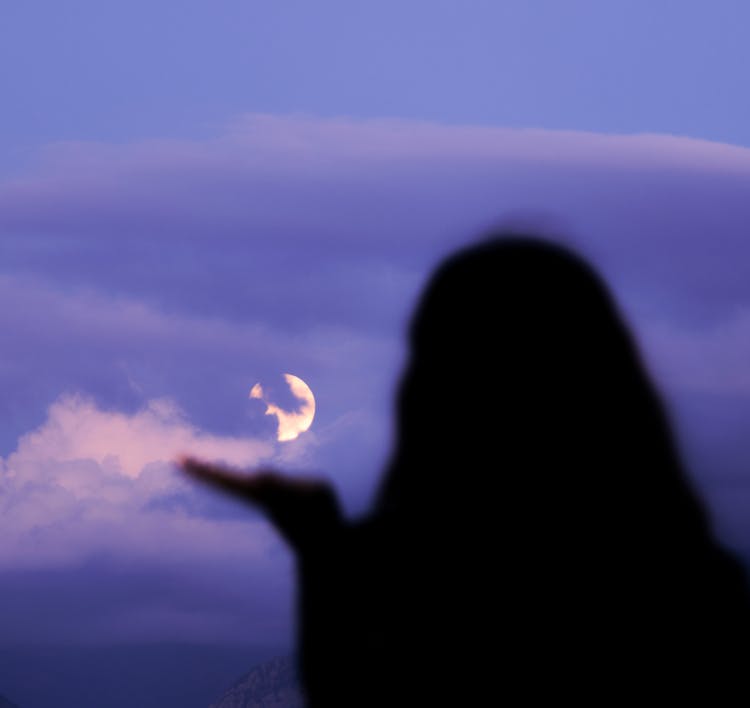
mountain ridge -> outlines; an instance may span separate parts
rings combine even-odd
[[[295,663],[290,656],[279,656],[254,667],[248,672],[240,677],[210,708],[305,708],[305,703],[298,681]]]

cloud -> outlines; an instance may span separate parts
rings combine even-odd
[[[220,556],[240,562],[257,557],[268,549],[271,537],[262,521],[209,518],[198,511],[199,505],[190,500],[197,492],[179,476],[172,463],[178,453],[185,452],[243,467],[257,464],[272,457],[273,446],[257,440],[209,435],[192,426],[171,402],[158,399],[132,415],[99,409],[93,402],[79,396],[65,396],[50,406],[46,420],[39,428],[21,437],[17,449],[1,462],[0,567],[33,567],[77,564],[97,554],[138,559],[184,557],[199,561]]]
[[[272,464],[287,467],[304,459],[317,443],[314,436],[278,446],[273,440],[212,434],[198,428],[170,399],[154,399],[132,413],[103,408],[82,395],[64,395],[50,405],[43,423],[19,439],[16,449],[0,462],[0,622],[5,628],[0,644],[11,642],[191,641],[290,642],[293,574],[290,555],[271,526],[253,510],[182,478],[171,462],[181,451],[240,467]],[[322,429],[323,441],[344,433],[352,433],[346,419]]]
[[[101,411],[89,401],[76,397],[67,397],[56,402],[50,407],[47,421],[40,430],[28,434],[20,440],[18,450],[11,459],[25,463],[51,459],[61,462],[80,460],[92,460],[100,466],[108,464],[119,473],[132,479],[138,479],[148,464],[156,462],[170,462],[180,450],[194,450],[197,455],[214,459],[223,459],[232,464],[243,465],[256,464],[271,453],[269,446],[258,441],[216,437],[202,433],[189,424],[178,409],[168,400],[150,401],[146,408],[133,415]]]
[[[741,305],[750,306],[750,267],[745,236],[750,210],[745,195],[750,159],[748,148],[668,135],[605,135],[582,132],[439,125],[420,121],[323,119],[306,116],[241,116],[216,138],[199,141],[145,141],[120,145],[68,143],[47,147],[25,173],[0,183],[0,230],[5,245],[0,292],[6,322],[21,343],[38,337],[25,326],[23,313],[41,310],[60,296],[80,332],[107,331],[120,350],[119,364],[137,389],[155,351],[135,363],[144,338],[167,348],[165,332],[180,331],[173,341],[197,352],[199,335],[209,359],[221,348],[235,357],[247,345],[246,360],[280,363],[271,373],[296,370],[294,349],[348,362],[354,360],[340,349],[349,341],[391,342],[368,360],[352,378],[384,370],[372,385],[392,389],[400,337],[421,284],[441,255],[499,223],[518,223],[558,234],[599,265],[640,334],[656,319],[687,329],[721,325]],[[73,388],[100,391],[112,379],[104,376]],[[121,336],[104,320],[112,316],[130,336]],[[193,339],[182,322],[200,322]],[[45,403],[60,392],[49,389]]]
[[[699,291],[702,299],[746,294],[744,269],[734,277],[733,258],[743,247],[742,228],[748,217],[743,187],[750,170],[750,149],[670,135],[607,135],[579,132],[440,125],[421,122],[251,115],[237,120],[224,134],[206,141],[148,141],[123,145],[71,143],[49,147],[25,175],[0,183],[0,229],[9,244],[7,268],[120,293],[138,293],[161,305],[235,319],[251,319],[271,311],[291,328],[321,320],[392,327],[394,315],[439,256],[487,228],[521,213],[532,226],[546,218],[574,234],[576,245],[621,277],[637,272],[656,293],[669,265],[667,284],[684,297]],[[709,293],[721,270],[727,280],[723,292]],[[675,248],[682,250],[678,260],[668,258]],[[696,280],[699,262],[706,272]]]
[[[106,410],[118,410],[130,416],[154,399],[171,399],[199,429],[240,438],[248,436],[269,440],[274,426],[261,410],[248,405],[247,392],[254,381],[272,378],[285,370],[299,373],[311,384],[323,405],[317,415],[314,430],[304,437],[319,434],[339,418],[368,410],[372,429],[372,409],[383,409],[389,401],[389,390],[383,381],[399,356],[401,344],[396,337],[323,323],[304,332],[291,332],[273,319],[235,322],[184,313],[169,313],[133,298],[111,297],[89,290],[71,292],[34,278],[0,275],[0,330],[11,333],[0,352],[0,386],[4,425],[0,433],[6,455],[16,448],[18,438],[39,425],[49,404],[64,391],[83,391]],[[301,445],[286,446],[285,461],[292,453],[310,445],[303,440]],[[360,375],[363,366],[379,373],[381,377]]]
[[[656,373],[671,387],[686,392],[738,396],[750,398],[750,310],[741,307],[738,312],[718,322],[699,328],[691,328],[663,320],[649,323],[643,337],[644,344],[650,359],[655,362]]]

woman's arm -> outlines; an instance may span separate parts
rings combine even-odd
[[[314,549],[319,544],[329,538],[341,528],[343,522],[336,495],[327,481],[286,477],[272,470],[260,470],[253,473],[244,473],[186,456],[178,461],[179,468],[190,477],[256,506],[264,511],[286,541],[298,552]]]

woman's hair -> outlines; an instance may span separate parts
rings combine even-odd
[[[486,490],[500,485],[506,498],[494,503],[520,505],[524,513],[552,513],[559,523],[559,512],[614,525],[631,522],[635,514],[644,534],[670,534],[671,523],[705,533],[702,511],[686,483],[662,406],[642,364],[632,338],[602,280],[585,261],[560,245],[534,238],[507,235],[487,240],[449,257],[431,278],[418,306],[410,330],[410,359],[399,390],[396,449],[379,498],[379,509],[420,515],[447,508],[488,503]]]

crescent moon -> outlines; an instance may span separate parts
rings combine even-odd
[[[260,383],[255,383],[250,392],[249,397],[262,400],[267,406],[265,415],[276,415],[278,422],[277,441],[290,441],[295,439],[302,433],[309,429],[314,419],[316,407],[314,395],[308,385],[301,379],[291,374],[285,373],[284,377],[293,395],[302,402],[297,411],[285,411],[267,399]]]

